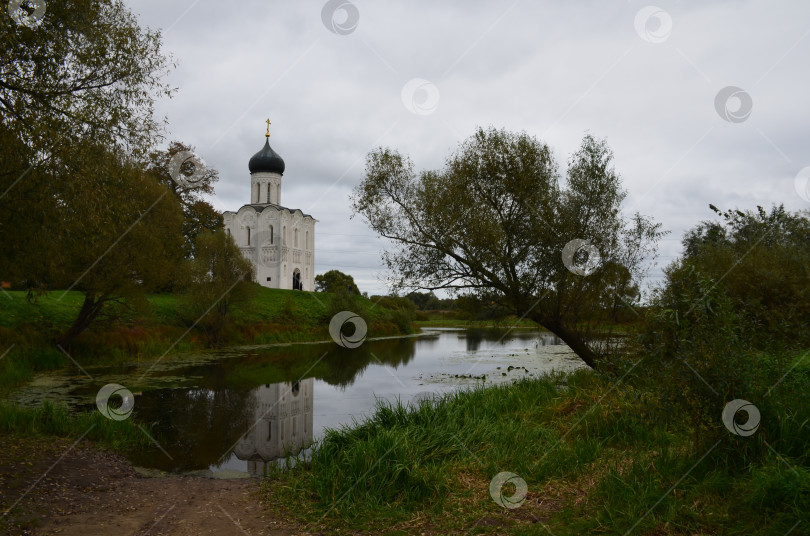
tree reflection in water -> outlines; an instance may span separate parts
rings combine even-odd
[[[255,393],[251,390],[237,390],[220,387],[218,388],[164,389],[145,392],[136,402],[136,410],[139,420],[153,424],[152,431],[164,452],[157,448],[137,452],[131,455],[133,464],[168,471],[188,471],[206,469],[232,447],[236,439],[250,426],[256,401]]]

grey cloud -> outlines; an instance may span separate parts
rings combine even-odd
[[[169,137],[195,145],[203,159],[222,173],[213,202],[218,209],[235,209],[247,200],[249,188],[247,161],[264,143],[264,118],[271,116],[271,143],[286,161],[283,203],[310,211],[318,220],[317,271],[337,268],[353,274],[364,290],[385,292],[376,276],[383,271],[376,253],[385,246],[357,219],[350,220],[348,193],[361,179],[365,154],[376,145],[392,146],[411,156],[418,168],[439,168],[448,152],[478,125],[502,126],[535,134],[552,146],[562,168],[586,131],[608,139],[616,154],[616,165],[629,191],[628,205],[655,216],[673,234],[661,245],[664,262],[678,254],[682,232],[711,215],[706,205],[747,208],[783,202],[792,210],[810,207],[793,192],[793,176],[810,162],[805,140],[810,139],[810,109],[806,104],[809,4],[802,2],[659,2],[673,20],[671,36],[659,44],[644,41],[635,33],[634,18],[645,2],[494,3],[490,2],[355,2],[361,15],[357,29],[346,36],[329,32],[321,21],[322,2],[247,1],[227,6],[212,0],[184,3],[127,0],[144,24],[164,30],[165,45],[180,64],[170,80],[180,89],[175,99],[160,102],[159,112],[169,117]],[[437,86],[441,97],[434,114],[419,116],[408,112],[400,98],[401,88],[412,78],[425,78]],[[750,93],[754,110],[744,123],[723,122],[713,107],[716,93],[731,84]],[[341,177],[340,183],[315,204],[315,200]]]

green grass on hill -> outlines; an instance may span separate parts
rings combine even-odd
[[[82,303],[83,294],[75,291],[65,292],[56,290],[28,302],[25,291],[9,291],[0,297],[0,328],[32,330],[32,334],[40,338],[45,335],[55,336],[67,329],[73,321]],[[253,299],[243,307],[234,308],[232,321],[237,325],[293,320],[303,327],[323,327],[323,316],[327,311],[333,295],[326,293],[304,292],[267,288],[256,285]],[[130,327],[134,325],[149,326],[161,325],[182,326],[188,324],[187,311],[181,295],[171,294],[148,295],[146,310],[134,309],[121,304],[109,304],[99,320],[89,331],[94,332],[105,331],[111,324]],[[355,306],[370,314],[372,321],[384,319],[386,309],[374,307],[374,303],[356,294],[353,298]]]
[[[207,347],[208,340],[189,312],[183,295],[148,295],[146,302],[135,307],[119,303],[109,304],[94,324],[85,332],[79,335],[67,350],[73,358],[89,365],[155,358],[167,352],[174,353]],[[234,307],[223,337],[225,345],[266,344],[284,342],[327,340],[329,319],[335,307],[347,308],[361,315],[368,321],[369,337],[406,333],[391,311],[357,295],[343,297],[332,294],[270,289],[256,285],[252,300],[240,307]],[[29,380],[38,372],[71,365],[70,360],[52,341],[71,325],[84,298],[81,293],[56,290],[29,302],[24,291],[12,291],[0,296],[0,355],[6,354],[0,360],[0,396]]]
[[[40,297],[31,302],[26,299],[26,291],[8,291],[0,296],[0,327],[9,328],[32,327],[42,331],[51,331],[66,329],[72,322],[83,301],[83,294],[71,291],[67,293],[56,291]]]

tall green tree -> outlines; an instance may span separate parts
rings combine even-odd
[[[140,27],[135,17],[121,0],[25,1],[20,11],[0,16],[0,232],[4,239],[4,254],[0,260],[0,275],[32,290],[67,289],[83,291],[85,298],[75,322],[57,341],[65,346],[94,321],[110,300],[136,301],[145,292],[162,288],[180,269],[182,215],[176,202],[165,188],[147,176],[139,162],[161,134],[162,121],[154,116],[154,99],[171,94],[171,87],[163,81],[171,62],[162,52],[160,33]]]
[[[166,149],[152,151],[149,155],[147,167],[157,180],[169,188],[183,205],[190,205],[202,200],[204,195],[214,194],[214,185],[219,179],[219,174],[217,170],[205,165],[202,159],[197,156],[194,147],[175,140],[170,143]],[[175,176],[178,172],[182,177]]]
[[[57,246],[50,254],[48,270],[43,276],[52,288],[78,290],[84,294],[83,304],[71,327],[57,340],[59,344],[66,346],[96,319],[106,304],[112,301],[136,302],[144,298],[145,293],[163,289],[183,277],[184,267],[182,252],[182,214],[179,204],[167,190],[146,174],[140,164],[126,155],[111,153],[104,147],[84,147],[72,167],[61,180],[70,185],[59,189],[57,219],[47,225],[51,239]],[[35,269],[40,257],[34,256],[25,260],[26,274]]]
[[[119,0],[39,0],[33,4],[42,5],[41,20],[30,26],[18,23],[4,11],[0,20],[0,116],[7,127],[24,143],[44,153],[59,153],[63,144],[71,145],[88,137],[121,145],[130,150],[147,150],[161,126],[153,113],[154,98],[171,93],[171,87],[162,80],[170,65],[169,60],[161,51],[161,33],[140,27],[134,14]]]
[[[219,179],[218,171],[205,165],[201,158],[197,157],[193,147],[174,140],[165,150],[158,150],[151,152],[147,161],[147,168],[156,180],[168,188],[183,207],[184,219],[183,227],[185,256],[190,259],[195,256],[197,236],[206,231],[214,231],[224,228],[223,216],[203,197],[214,193],[214,185]]]
[[[216,346],[221,343],[223,333],[227,326],[234,306],[242,305],[249,301],[257,287],[253,283],[253,264],[244,257],[232,238],[221,229],[216,231],[207,231],[197,234],[195,249],[197,253],[191,263],[192,271],[188,299],[190,316],[189,321],[199,326],[206,335],[210,346]]]
[[[352,276],[344,273],[338,270],[330,270],[322,274],[316,275],[315,280],[315,290],[321,292],[346,292],[360,295],[360,292]]]
[[[416,173],[410,160],[392,149],[379,148],[367,156],[365,177],[352,196],[354,213],[361,215],[370,227],[393,244],[383,257],[400,288],[469,290],[488,296],[518,316],[526,316],[561,337],[587,365],[596,368],[606,353],[606,346],[595,339],[611,303],[605,303],[606,271],[599,269],[594,253],[603,261],[623,265],[637,280],[643,275],[647,259],[655,255],[660,226],[641,214],[625,217],[620,208],[626,194],[612,165],[613,155],[605,141],[586,135],[568,163],[565,184],[561,184],[558,167],[548,146],[529,135],[490,128],[480,129],[449,156],[443,169]],[[573,240],[587,241],[588,247],[577,247],[566,263],[563,258],[564,247]],[[584,269],[584,256],[595,266]],[[579,272],[568,269],[566,264],[580,268]]]
[[[197,252],[196,248],[197,238],[200,234],[208,232],[213,232],[224,229],[224,222],[222,214],[218,211],[208,202],[200,200],[188,205],[182,204],[184,218],[183,221],[183,248],[186,258],[190,259],[196,256]]]
[[[432,292],[427,292],[423,293],[417,292],[411,292],[405,296],[405,297],[413,302],[419,310],[432,310],[439,309],[441,304],[437,296]]]
[[[8,15],[4,6],[0,22],[0,224],[4,253],[0,258],[0,276],[31,288],[47,289],[71,278],[72,273],[61,260],[65,252],[76,250],[75,236],[104,236],[111,223],[102,207],[115,207],[121,192],[106,188],[108,171],[94,172],[92,161],[82,162],[82,158],[126,154],[142,157],[160,134],[162,122],[153,115],[154,99],[171,93],[171,88],[162,80],[171,63],[162,52],[159,32],[142,28],[121,0],[38,1],[23,3],[23,9],[35,7],[33,24],[23,25]],[[79,195],[85,196],[86,211],[75,211],[83,202]],[[71,220],[62,216],[72,210]],[[87,174],[75,173],[82,168]]]
[[[641,318],[641,313],[636,310],[641,298],[641,294],[638,283],[633,281],[633,276],[627,268],[620,264],[613,262],[603,264],[604,276],[604,285],[600,301],[606,305],[611,320],[616,323],[629,320]]]

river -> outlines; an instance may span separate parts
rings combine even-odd
[[[97,411],[95,400],[102,386],[116,383],[131,392],[132,414],[138,422],[152,425],[142,430],[155,438],[154,447],[132,453],[129,460],[145,474],[157,475],[166,472],[192,473],[216,477],[258,476],[288,452],[296,453],[321,437],[324,430],[352,424],[373,410],[377,399],[408,403],[425,397],[441,395],[459,389],[510,382],[555,370],[569,372],[584,365],[563,342],[548,332],[524,329],[500,330],[425,328],[419,336],[368,340],[356,349],[344,348],[333,342],[234,348],[169,356],[157,363],[153,361],[114,366],[74,368],[41,375],[15,395],[18,404],[34,405],[46,400],[63,403],[76,410]],[[109,399],[121,405],[121,397]]]

